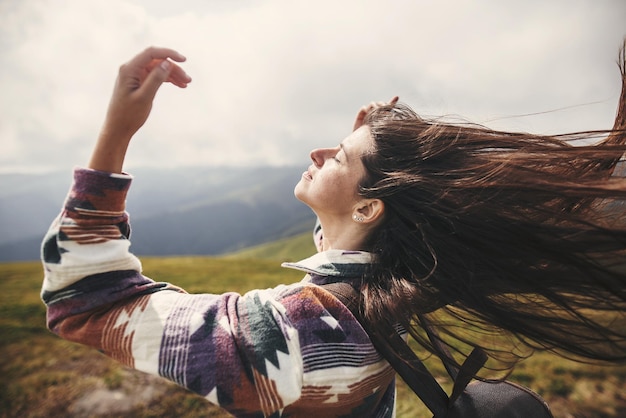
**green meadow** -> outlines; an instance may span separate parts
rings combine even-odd
[[[204,399],[162,379],[128,369],[89,348],[61,340],[45,328],[45,310],[39,296],[42,274],[39,262],[0,264],[0,417],[227,417],[231,415],[208,403]],[[191,292],[204,292],[245,291],[254,288],[264,288],[300,280],[302,273],[282,268],[276,258],[295,259],[311,253],[310,237],[306,236],[245,251],[234,256],[216,258],[204,257],[144,258],[144,273],[157,280],[173,282]],[[537,353],[517,366],[511,378],[532,388],[548,400],[556,417],[626,417],[626,365],[609,367],[576,363],[545,353]],[[397,417],[430,417],[418,398],[399,382]],[[427,360],[430,368],[447,384],[443,368],[433,360]]]

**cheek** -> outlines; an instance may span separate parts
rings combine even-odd
[[[339,210],[346,210],[346,208],[354,203],[357,197],[356,186],[350,178],[334,178],[325,180],[328,180],[315,190],[315,193],[318,201],[323,203],[328,206],[337,208]]]
[[[353,206],[358,199],[357,186],[355,176],[350,173],[329,170],[327,171],[319,171],[316,175],[314,180],[309,182],[304,179],[300,179],[294,190],[295,197],[310,207],[317,213],[339,213],[344,214],[351,211]]]

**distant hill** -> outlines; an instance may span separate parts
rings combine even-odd
[[[284,261],[297,261],[308,257],[316,253],[316,249],[312,237],[312,232],[307,232],[293,237],[285,238],[244,249],[234,253],[224,255],[223,258],[228,259],[258,259],[273,260],[281,262]]]
[[[212,168],[146,169],[133,171],[134,179],[127,203],[132,225],[132,251],[140,255],[219,255],[305,233],[313,229],[314,214],[293,196],[293,188],[301,176],[302,167]],[[71,182],[71,171],[45,174],[0,174],[0,261],[34,260],[38,258],[40,241],[49,224],[58,213]]]

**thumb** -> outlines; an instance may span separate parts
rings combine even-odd
[[[172,68],[172,64],[169,60],[165,59],[159,63],[159,65],[155,66],[146,78],[143,84],[140,88],[140,95],[146,98],[151,100],[155,98],[156,93],[161,85],[168,79],[170,72]]]

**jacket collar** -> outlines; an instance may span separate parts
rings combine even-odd
[[[309,274],[328,277],[340,277],[349,278],[360,277],[364,274],[367,267],[372,262],[373,258],[371,253],[360,251],[328,250],[314,255],[298,262],[287,262],[280,264],[284,267],[303,271]]]

